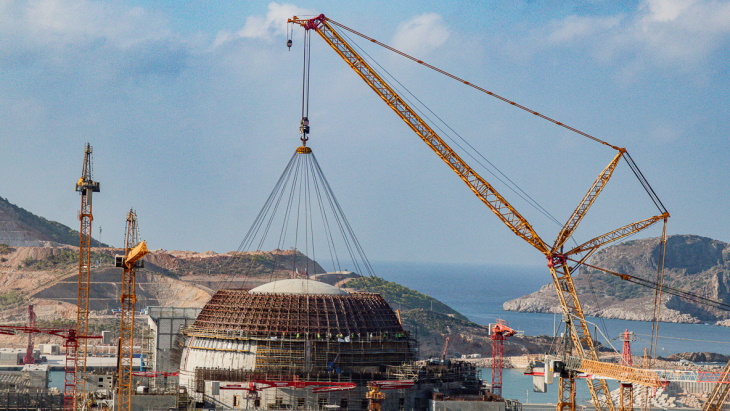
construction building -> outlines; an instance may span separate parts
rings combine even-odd
[[[418,368],[413,368],[416,355],[415,343],[387,302],[378,294],[359,292],[349,293],[331,285],[308,279],[301,278],[271,282],[250,290],[232,289],[218,291],[203,309],[194,323],[182,331],[185,338],[180,365],[180,382],[202,407],[208,406],[271,409],[338,409],[363,410],[368,408],[368,383],[394,380],[418,375]],[[388,392],[382,404],[383,409],[425,409],[430,395],[405,386]],[[476,371],[473,366],[470,374],[475,382]]]
[[[145,312],[148,316],[148,325],[151,331],[151,341],[148,360],[151,371],[168,372],[176,372],[180,362],[171,360],[171,355],[174,351],[176,347],[176,341],[181,329],[193,323],[201,311],[201,308],[193,307],[163,307],[154,306],[145,308]]]

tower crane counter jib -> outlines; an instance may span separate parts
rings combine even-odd
[[[377,41],[330,19],[322,14],[312,19],[291,18],[287,22],[305,28],[305,51],[308,46],[309,32],[315,31],[357,74],[462,180],[477,197],[515,234],[545,255],[564,316],[573,318],[571,337],[573,348],[581,358],[592,361],[598,361],[598,354],[583,313],[571,275],[572,270],[579,266],[601,247],[638,232],[660,221],[666,222],[669,214],[625,148],[615,146],[457,77]],[[372,67],[338,32],[339,28],[364,38],[368,41],[382,46],[398,54],[520,109],[617,151],[616,155],[598,176],[560,231],[553,244],[549,245],[539,236],[533,227],[493,186],[466,163],[439,135]],[[563,251],[565,244],[572,238],[578,226],[608,182],[617,166],[623,158],[659,210],[659,214],[598,236],[568,251]],[[587,380],[593,402],[597,409],[615,410],[608,386],[603,379]],[[563,386],[557,406],[558,410],[575,410],[574,381],[571,377]],[[576,262],[575,267],[570,267],[568,261]],[[308,64],[305,74],[308,78]]]

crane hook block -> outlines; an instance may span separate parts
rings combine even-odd
[[[286,44],[289,50],[291,49],[292,45],[292,40],[290,39],[288,39]]]
[[[308,117],[303,117],[300,122],[300,133],[304,134],[306,136],[310,131],[309,122]]]

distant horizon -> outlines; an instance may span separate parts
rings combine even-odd
[[[312,36],[308,105],[302,107],[304,29],[287,26],[287,18],[324,15],[517,104],[509,104],[348,33],[349,39],[424,117],[426,122],[473,168],[500,192],[549,244],[620,147],[626,147],[646,180],[639,181],[625,157],[574,235],[578,244],[661,212],[647,191],[653,191],[671,214],[666,233],[693,232],[729,243],[727,167],[730,162],[730,98],[730,57],[730,2],[656,0],[577,2],[494,1],[490,2],[330,2],[326,1],[208,2],[69,0],[7,0],[0,9],[0,147],[0,192],[19,206],[72,228],[78,224],[79,196],[74,187],[81,174],[85,143],[92,145],[93,178],[102,189],[94,195],[93,233],[109,244],[123,243],[126,211],[136,209],[141,236],[152,246],[176,250],[235,250],[265,203],[282,170],[300,144],[300,118],[307,114],[311,129],[307,146],[312,148],[355,233],[369,256],[391,261],[429,261],[489,262],[536,261],[533,247],[512,233],[319,36]],[[641,234],[650,238],[661,234],[661,222]],[[534,114],[539,113],[586,134],[576,133]]]

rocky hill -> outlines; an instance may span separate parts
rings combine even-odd
[[[34,247],[65,244],[79,246],[79,233],[60,223],[47,220],[11,203],[6,199],[0,197],[0,243],[12,247]],[[92,239],[92,246],[98,246],[103,245]]]
[[[730,304],[730,245],[720,241],[694,235],[674,235],[667,238],[664,285]],[[616,276],[592,269],[583,269],[574,279],[585,314],[598,317],[650,321],[653,314],[654,290],[625,281]],[[608,247],[596,253],[591,259],[590,264],[615,272],[623,273],[655,281],[659,254],[659,238],[651,238],[629,241]],[[661,320],[666,322],[711,323],[730,325],[730,312],[712,308],[665,293],[662,298]],[[544,286],[536,292],[504,303],[503,308],[512,311],[553,313],[561,311],[552,283]]]

